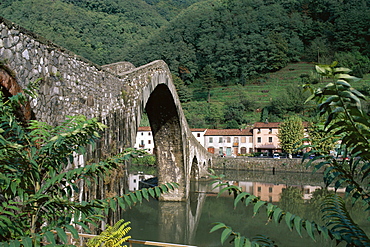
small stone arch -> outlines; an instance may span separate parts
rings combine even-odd
[[[190,180],[197,180],[199,177],[199,164],[198,160],[196,156],[194,156],[192,160],[191,168],[190,173]]]

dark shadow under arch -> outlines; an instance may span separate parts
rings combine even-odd
[[[184,195],[185,182],[185,175],[183,151],[183,142],[180,119],[172,94],[166,84],[159,84],[151,94],[146,104],[145,110],[146,110],[149,120],[155,145],[158,168],[158,177],[159,183],[172,182],[176,182],[180,184],[183,191],[178,191]]]

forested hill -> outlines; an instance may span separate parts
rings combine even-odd
[[[144,64],[155,59],[163,59],[169,64],[172,71],[176,73],[189,85],[199,78],[214,78],[217,85],[245,84],[249,79],[261,74],[277,70],[292,62],[301,61],[318,62],[330,62],[337,59],[342,61],[351,57],[352,61],[356,55],[370,56],[370,34],[369,30],[370,16],[370,0],[364,0],[260,0],[208,0],[194,4],[149,39],[139,44],[138,48],[127,54],[130,61],[137,65]]]
[[[299,62],[310,62],[328,63],[339,61],[338,65],[352,69],[355,76],[361,77],[370,71],[370,0],[0,0],[0,15],[100,65],[123,61],[132,62],[136,67],[158,59],[164,60],[170,66],[185,114],[191,127],[238,128],[248,123],[261,120],[281,121],[291,114],[299,115],[307,121],[314,117],[315,112],[303,105],[306,96],[297,84],[304,82],[318,82],[317,78],[311,77],[310,72],[305,70],[293,78],[289,75],[276,78],[270,76],[272,72],[277,71],[289,64]],[[370,87],[363,87],[362,92],[370,96]],[[302,70],[294,67],[289,72]],[[281,85],[289,89],[287,93]]]
[[[370,14],[370,0],[184,0],[137,0],[133,1],[113,0],[0,0],[0,15],[70,50],[99,64],[105,64],[120,61],[129,61],[138,66],[160,58],[167,62],[174,73],[180,76],[188,85],[205,78],[213,85],[222,85],[245,84],[253,77],[282,68],[290,62],[302,61],[317,62],[330,62],[337,59],[344,63],[370,56],[370,36],[369,32]],[[353,69],[357,64],[342,64]]]
[[[103,0],[97,1],[83,0],[0,0],[0,15],[36,33],[41,35],[57,44],[66,48],[100,65],[119,61],[128,60],[126,55],[134,44],[144,41],[157,30],[168,23],[168,21],[175,16],[183,9],[187,7],[197,0],[184,0],[180,1],[172,0],[136,0],[132,1],[122,0]]]

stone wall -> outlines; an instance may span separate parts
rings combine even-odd
[[[312,168],[306,168],[307,161],[302,163],[302,159],[285,159],[287,158],[280,159],[264,158],[242,157],[233,158],[221,157],[217,157],[213,159],[213,168],[216,169],[241,170],[250,171],[264,171],[289,172],[312,172]]]

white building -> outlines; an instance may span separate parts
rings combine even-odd
[[[197,139],[200,144],[204,147],[204,134],[205,134],[207,129],[203,128],[194,128],[190,129],[195,138]]]
[[[138,174],[129,174],[129,191],[132,191],[139,190],[139,185],[140,181],[146,180],[147,179],[155,177],[152,175],[140,174],[140,173]]]
[[[154,148],[154,143],[152,134],[151,129],[150,127],[139,127],[138,130],[136,137],[136,140],[134,148],[139,149],[146,149],[148,153],[153,154]]]
[[[204,146],[208,151],[208,152],[225,156],[234,156],[241,155],[253,152],[253,144],[252,129],[207,129],[204,135]]]

